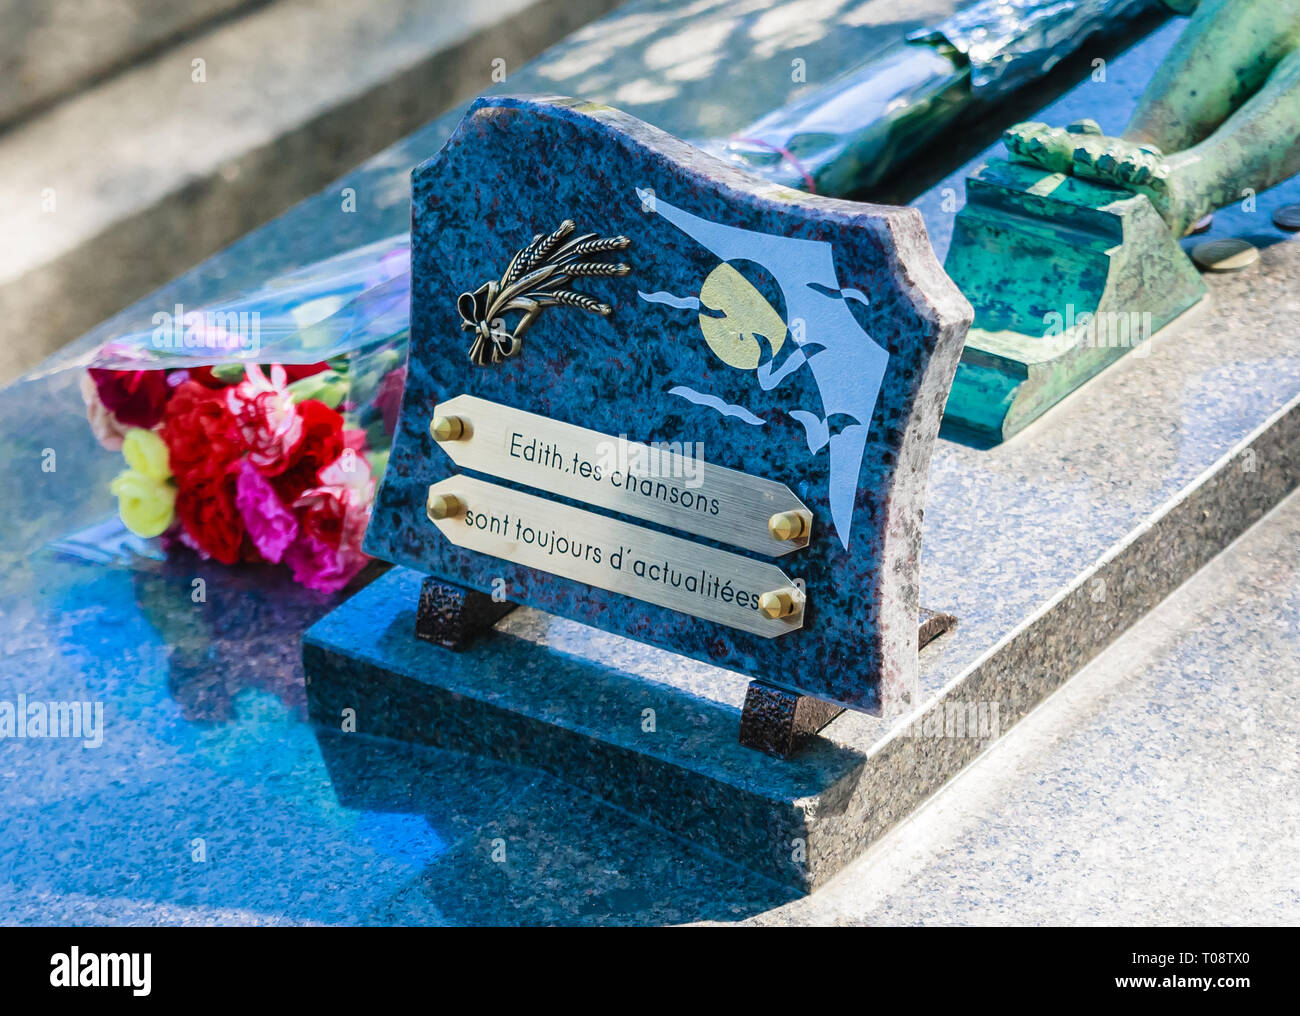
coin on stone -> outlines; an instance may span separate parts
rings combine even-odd
[[[1292,204],[1278,208],[1273,215],[1273,222],[1280,229],[1293,232],[1300,231],[1300,204]]]
[[[1239,271],[1255,263],[1259,257],[1258,249],[1248,241],[1236,238],[1221,238],[1198,243],[1192,250],[1192,257],[1198,266],[1207,271],[1220,272],[1232,272]]]

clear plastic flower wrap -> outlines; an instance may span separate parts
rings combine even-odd
[[[91,351],[52,359],[35,376],[74,367],[126,370],[208,367],[239,362],[297,364],[315,363],[349,354],[404,330],[409,316],[410,235],[403,232],[270,279],[260,287],[196,308],[161,308],[154,314],[150,328],[119,335]]]
[[[257,290],[191,310],[180,306],[154,314],[150,329],[121,334],[92,350],[52,361],[42,372],[79,368],[88,422],[103,447],[123,454],[125,468],[112,482],[122,522],[137,538],[160,539],[165,550],[180,545],[226,564],[263,561],[287,566],[300,584],[326,593],[345,586],[367,562],[360,548],[376,485],[386,463],[403,387],[409,316],[410,237],[400,234],[272,279]]]

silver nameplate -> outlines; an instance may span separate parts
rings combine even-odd
[[[807,545],[813,515],[785,484],[708,463],[688,448],[632,442],[465,394],[437,405],[435,417],[457,420],[457,438],[437,442],[456,465],[773,557],[784,555]],[[770,520],[783,512],[803,516],[802,532],[791,539],[777,539],[768,528]]]
[[[429,487],[429,500],[454,504],[453,515],[430,519],[454,545],[769,638],[779,636],[803,627],[803,588],[772,563],[759,561],[466,476],[456,474]],[[791,616],[772,618],[759,611],[759,599],[765,592],[796,589],[797,610]]]

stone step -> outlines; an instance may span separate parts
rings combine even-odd
[[[96,0],[92,3],[64,4],[33,4],[24,0],[0,0],[0,21],[6,28],[0,39],[0,126],[6,125],[117,72],[166,45],[265,0],[189,0],[181,5],[167,0]]]
[[[345,170],[469,95],[482,91],[547,45],[614,5],[612,0],[488,0],[470,6],[420,0],[378,0],[359,6],[335,0],[278,0],[183,41],[0,135],[0,217],[7,239],[0,253],[0,380],[11,377],[101,320],[336,178]]]
[[[1290,925],[1300,920],[1300,796],[1294,792],[1300,775],[1300,666],[1300,493],[1293,493],[1041,705],[1008,736],[820,892],[757,918],[761,924],[978,925],[1177,925],[1192,915],[1203,925]]]

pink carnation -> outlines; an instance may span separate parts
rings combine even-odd
[[[320,485],[304,491],[294,502],[299,521],[299,537],[284,554],[284,561],[292,568],[296,582],[328,594],[342,589],[369,561],[361,548],[370,513],[373,482],[366,458],[348,447],[339,458],[319,472]]]
[[[241,514],[248,534],[259,553],[269,562],[280,563],[286,550],[298,536],[299,528],[295,515],[281,503],[274,489],[247,459],[240,463],[236,486],[236,504]]]
[[[314,537],[308,536],[298,540],[288,548],[282,560],[292,569],[295,581],[304,586],[325,593],[333,593],[347,585],[364,566],[369,559],[359,553],[347,553],[333,548]]]
[[[285,385],[286,375],[282,366],[272,366],[269,381],[256,364],[246,367],[246,379],[226,392],[227,407],[235,418],[241,437],[248,450],[248,459],[264,476],[275,476],[285,471],[303,439],[303,425],[296,406]]]

